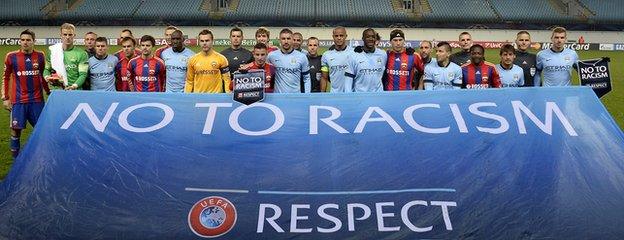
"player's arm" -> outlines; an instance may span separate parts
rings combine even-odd
[[[494,66],[493,64],[490,66],[492,70],[492,76],[493,80],[492,83],[492,87],[497,88],[501,88],[502,86],[500,76],[497,70]]]
[[[520,87],[524,86],[525,82],[524,76],[524,72],[523,71],[519,72],[521,73],[519,79],[519,87]]]
[[[327,62],[326,55],[322,55],[321,60],[321,70],[320,88],[321,92],[326,92],[327,87],[329,79],[329,67]]]
[[[306,56],[302,55],[301,56],[302,63],[301,66],[301,72],[304,85],[304,92],[306,93],[310,93],[311,91],[311,80],[310,73],[309,62]]]
[[[461,89],[463,85],[463,72],[461,68],[457,67],[456,68],[454,76],[454,77],[452,80],[452,84],[454,89]]]
[[[194,77],[194,59],[195,58],[191,57],[188,62],[187,65],[187,71],[185,84],[184,91],[186,93],[192,93],[193,91]]]
[[[432,90],[433,88],[433,74],[430,69],[425,68],[425,70],[423,76],[422,76],[420,81],[419,88],[421,90]]]
[[[413,82],[412,87],[413,85],[414,90],[419,89],[420,89],[421,79],[422,79],[422,74],[424,71],[424,64],[419,54],[414,54],[412,51],[412,53],[414,56],[414,65],[415,71],[417,71],[421,76],[419,79],[416,79],[416,75],[418,74],[413,74]]]
[[[165,64],[163,60],[158,59],[159,63],[160,62],[158,71],[159,73],[159,81],[161,92],[165,92],[166,84],[166,71]]]
[[[52,69],[51,65],[51,61],[50,56],[52,54],[47,54],[49,55],[45,55],[45,64],[43,73],[44,81],[45,79],[47,83],[49,81],[48,78],[50,77]]]
[[[121,74],[122,62],[120,61],[119,60],[115,66],[114,73],[116,90],[119,91],[121,91],[122,90],[120,86],[122,86],[122,76]]]
[[[75,83],[71,86],[66,87],[70,89],[70,90],[74,90],[82,87],[87,77],[88,73],[88,66],[89,68],[88,61],[88,57],[87,53],[83,51],[82,53],[81,51],[78,67],[78,78]]]
[[[41,83],[40,83],[44,90],[47,95],[49,96],[51,92],[48,84],[47,81],[45,81],[44,73],[42,72],[40,72],[40,75]],[[47,66],[46,61],[44,60],[41,64],[44,66],[41,66],[44,70]],[[42,51],[43,58],[45,59],[45,54]]]
[[[355,91],[355,86],[356,82],[355,81],[357,70],[357,59],[355,59],[355,56],[357,55],[352,55],[353,57],[348,60],[344,75],[352,81],[352,85],[351,89],[354,93]]]
[[[9,89],[12,71],[12,68],[9,60],[9,56],[8,53],[5,59],[4,67],[3,86],[2,91],[1,93],[4,107],[9,111],[11,111],[12,106],[11,105],[9,93]]]
[[[133,66],[135,61],[129,61],[127,66],[126,67],[127,69],[126,74],[128,78],[128,86],[130,91],[136,91],[134,84],[135,77],[134,68]]]
[[[229,63],[227,59],[228,58],[222,57],[222,64],[220,70],[219,68],[222,81],[223,79],[224,89],[226,93],[230,93],[232,91],[231,84],[231,76],[229,70]]]
[[[538,53],[536,57],[536,72],[534,76],[534,86],[536,87],[541,86],[541,75],[543,68],[543,61],[541,58],[541,52],[538,52]]]

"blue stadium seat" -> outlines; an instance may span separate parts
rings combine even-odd
[[[42,19],[46,15],[40,9],[47,4],[48,0],[4,0],[0,2],[0,18],[10,20],[23,20]]]
[[[617,22],[621,23],[624,18],[624,3],[620,1],[615,1],[593,0],[580,0],[584,5],[593,11],[596,15],[589,18],[596,20],[600,22]]]
[[[490,0],[495,8],[502,16],[503,20],[514,21],[525,21],[529,20],[532,22],[544,22],[544,23],[556,21],[574,20],[573,16],[559,14],[547,1],[538,1],[524,2],[504,0]]]

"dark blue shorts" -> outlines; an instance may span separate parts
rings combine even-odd
[[[42,111],[44,106],[44,102],[39,102],[37,103],[17,103],[12,106],[11,114],[10,119],[10,127],[14,129],[25,129],[27,120],[34,128]]]

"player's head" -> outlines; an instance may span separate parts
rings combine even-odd
[[[178,30],[178,28],[174,26],[170,26],[166,27],[164,32],[165,40],[167,44],[167,45],[171,45],[171,34],[176,30]]]
[[[471,61],[473,63],[476,65],[480,64],[483,60],[484,61],[484,47],[478,44],[474,44],[476,45],[471,46],[469,50],[470,51]]]
[[[35,34],[32,30],[28,29],[26,29],[20,33],[20,38],[19,43],[20,41],[20,46],[21,50],[26,52],[30,52],[34,49]]]
[[[399,52],[403,50],[405,45],[405,35],[403,31],[399,29],[393,29],[390,34],[390,38],[391,42],[392,50],[396,52]]]
[[[462,32],[459,36],[459,42],[460,48],[464,51],[469,51],[473,44],[473,41],[470,33],[466,32]]]
[[[551,40],[556,50],[562,50],[564,47],[564,45],[567,40],[567,31],[565,28],[561,27],[555,27],[552,31]]]
[[[230,37],[231,46],[236,49],[237,49],[241,46],[243,38],[244,38],[243,34],[243,30],[237,27],[235,27],[230,30],[229,39]]]
[[[69,23],[65,23],[61,25],[61,37],[63,45],[68,46],[73,46],[74,39],[75,35],[75,31],[76,29],[74,25]]]
[[[126,56],[126,57],[131,58],[133,57],[135,52],[136,46],[136,40],[132,37],[125,37],[121,39],[120,43],[122,47],[122,50]]]
[[[364,48],[365,47],[368,49],[374,49],[376,46],[377,42],[377,38],[378,34],[377,33],[374,29],[370,28],[366,28],[362,33],[362,40],[364,44]]]
[[[152,52],[152,48],[153,48],[155,44],[155,38],[149,35],[145,35],[143,36],[142,36],[139,42],[140,44],[140,48],[141,52],[144,57],[148,57],[151,56]]]
[[[315,37],[311,37],[307,39],[307,49],[310,56],[317,56],[318,54],[319,43],[319,39]]]
[[[301,33],[297,32],[296,32],[292,34],[293,42],[293,48],[296,49],[301,49],[301,45],[303,44],[303,37]]]
[[[419,54],[423,59],[427,59],[430,57],[432,49],[432,44],[431,42],[427,40],[422,40],[419,46]]]
[[[96,33],[89,31],[91,32],[87,32],[84,37],[84,42],[85,48],[89,50],[94,49],[95,45],[95,41],[97,37],[98,37]]]
[[[279,36],[280,45],[282,49],[284,52],[288,52],[292,49],[293,45],[293,41],[292,36],[293,32],[289,29],[287,28],[285,28],[281,30]]]
[[[256,41],[259,42],[266,44],[268,44],[268,42],[270,38],[270,32],[267,28],[263,27],[259,27],[255,34]]]
[[[339,26],[339,27],[334,28],[332,32],[332,35],[335,47],[338,48],[342,49],[343,48],[346,46],[346,42],[347,34],[346,29],[343,27]]]
[[[530,34],[526,31],[522,30],[524,31],[519,31],[517,34],[515,42],[517,46],[517,48],[521,51],[527,51],[531,44],[531,38]]]
[[[266,44],[262,43],[258,43],[254,46],[253,50],[253,54],[254,62],[257,64],[255,65],[261,66],[265,64],[268,50]]]
[[[184,44],[185,40],[183,33],[179,30],[175,30],[171,35],[171,45],[173,49],[180,51],[184,48]]]
[[[122,39],[126,37],[132,37],[132,38],[134,37],[132,31],[129,29],[123,29],[120,33],[120,39]]]
[[[448,42],[442,41],[443,42],[439,42],[436,47],[436,57],[438,62],[443,62],[449,60],[450,55],[451,55],[452,49],[451,45]]]
[[[94,43],[95,53],[97,57],[103,57],[107,55],[108,45],[108,39],[105,37],[99,37],[95,39]]]
[[[506,44],[501,47],[499,54],[501,58],[501,63],[507,66],[511,65],[515,59],[516,55],[515,56],[515,51],[514,47],[510,44]]]
[[[202,51],[202,52],[207,53],[212,50],[213,44],[213,34],[210,30],[206,29],[203,29],[198,35],[198,42]]]

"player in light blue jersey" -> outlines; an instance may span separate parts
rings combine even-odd
[[[571,84],[572,68],[576,68],[576,63],[579,59],[578,54],[573,50],[565,47],[565,43],[567,40],[567,36],[566,29],[562,27],[557,27],[553,29],[551,38],[552,44],[551,48],[538,52],[537,57],[536,69],[542,73],[542,86],[548,87],[553,86],[570,86]],[[540,84],[536,81],[536,87]]]
[[[166,72],[166,79],[165,86],[166,92],[174,92],[183,93],[186,80],[187,68],[187,62],[195,53],[184,45],[185,40],[183,34],[180,30],[175,30],[171,35],[171,47],[164,50],[161,54],[161,59],[165,62]]]
[[[452,48],[448,42],[441,42],[437,44],[436,53],[436,63],[425,65],[424,75],[420,84],[424,90],[437,90],[460,89],[462,84],[462,70],[460,66],[450,61],[450,57],[452,52]]]
[[[345,71],[345,75],[353,82],[353,92],[383,92],[383,87],[382,80],[387,60],[387,56],[386,52],[380,49],[376,48],[377,34],[375,30],[369,28],[369,29],[364,30],[362,37],[365,46],[358,46],[355,50],[348,62],[348,67]]]
[[[323,90],[327,89],[328,82],[332,83],[330,92],[352,92],[352,79],[345,76],[345,71],[348,66],[348,62],[354,52],[352,47],[348,46],[346,39],[347,35],[346,29],[343,27],[336,27],[332,33],[334,44],[331,49],[323,53],[321,61],[321,89]]]
[[[292,36],[293,32],[289,29],[285,28],[280,32],[279,37],[281,47],[280,51],[273,51],[268,55],[267,60],[270,64],[274,65],[276,70],[274,93],[301,93],[301,79],[303,79],[305,93],[310,93],[311,88],[311,84],[309,72],[309,63],[306,55],[298,51],[294,51]]]
[[[95,41],[95,55],[88,59],[89,69],[88,71],[91,82],[91,91],[116,91],[115,84],[115,67],[119,61],[116,56],[107,54],[108,42],[107,38],[103,37],[98,37]]]
[[[513,64],[516,58],[515,51],[514,47],[510,44],[506,44],[501,47],[499,55],[500,55],[501,59],[500,63],[495,66],[497,71],[500,77],[502,87],[522,87],[524,84],[524,71],[520,66]]]

